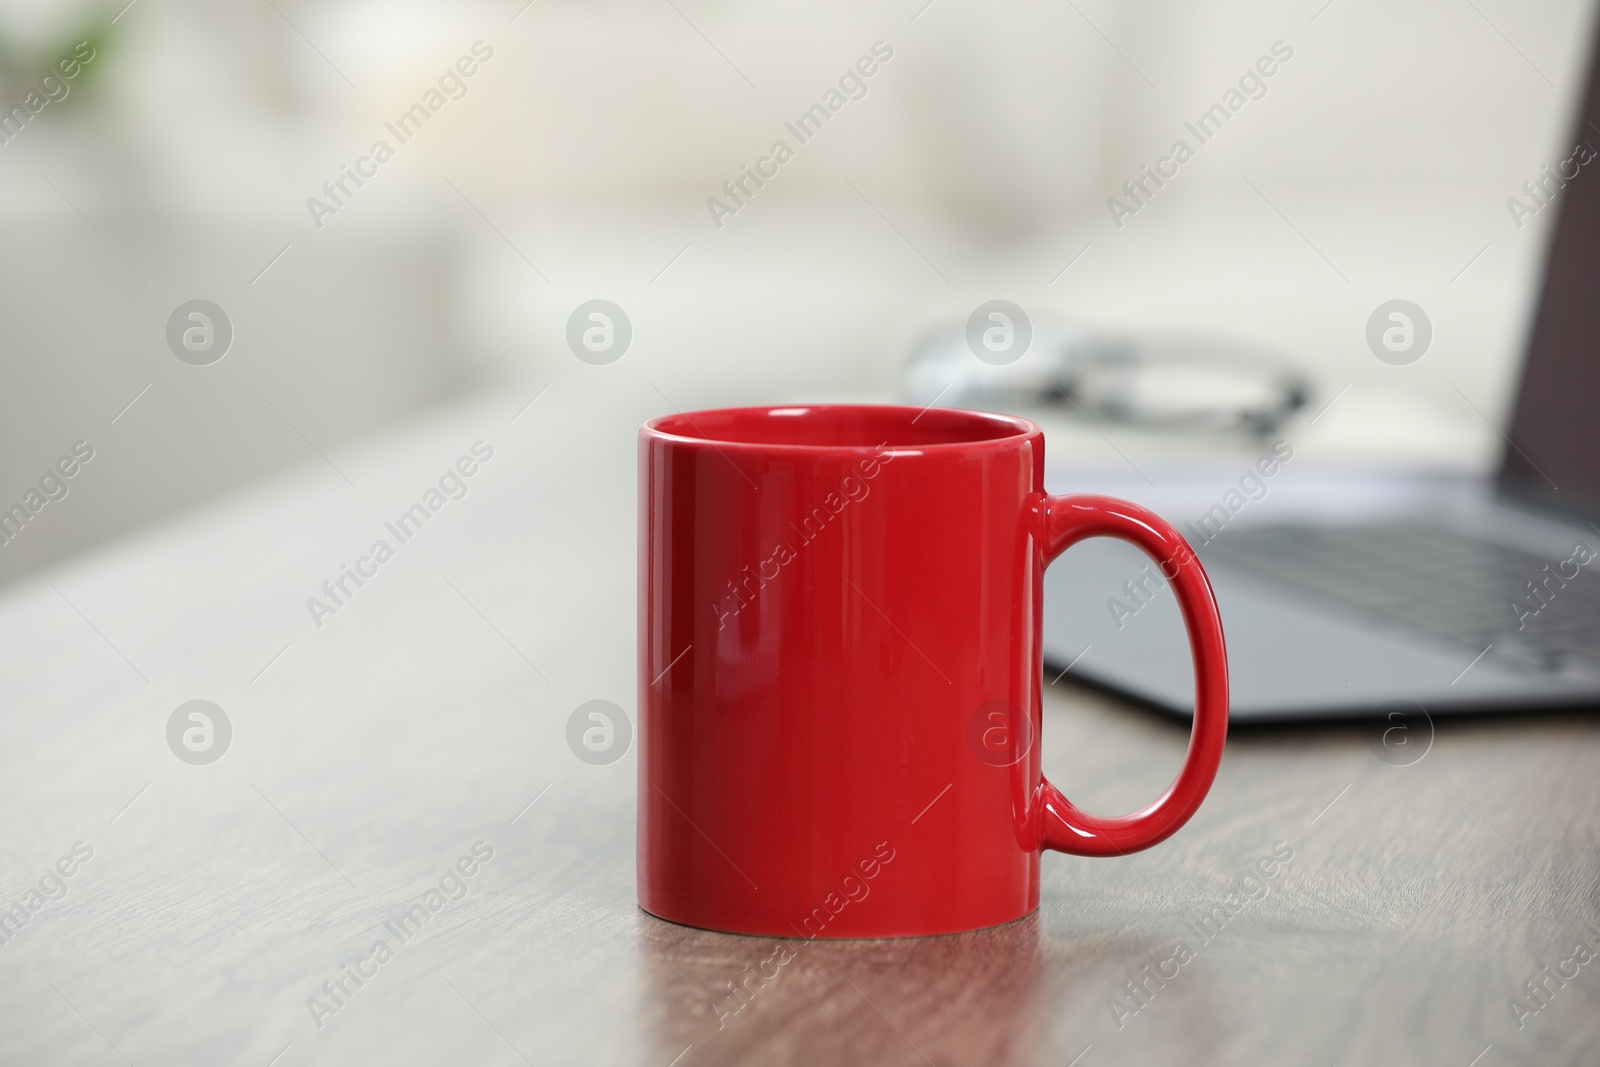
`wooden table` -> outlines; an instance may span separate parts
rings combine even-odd
[[[0,739],[0,908],[23,907],[0,950],[0,1063],[281,1065],[453,1063],[714,1064],[1426,1064],[1593,1063],[1600,1059],[1600,959],[1586,958],[1596,944],[1600,725],[1586,717],[1440,721],[1427,755],[1406,767],[1381,762],[1360,726],[1234,732],[1211,798],[1188,828],[1155,850],[1112,862],[1047,855],[1040,912],[1007,927],[961,936],[887,942],[789,943],[795,955],[745,1003],[728,991],[780,943],[683,929],[640,913],[633,898],[634,756],[592,767],[567,748],[566,720],[581,702],[608,698],[633,715],[633,427],[660,402],[640,391],[609,405],[564,405],[556,392],[524,414],[525,395],[492,397],[352,451],[9,589],[0,601],[5,711]],[[1152,798],[1176,769],[1187,734],[1178,724],[1061,682],[1047,690],[1044,765],[1070,795],[1093,810],[1127,810]],[[317,625],[307,604],[480,439],[495,451],[442,507]],[[168,745],[168,719],[192,699],[214,701],[233,726],[227,755],[210,765],[184,763]],[[1243,881],[1274,850],[1288,861],[1271,880]]]

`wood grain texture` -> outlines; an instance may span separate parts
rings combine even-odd
[[[554,404],[510,425],[522,397],[464,409],[337,461],[360,490],[313,469],[7,591],[0,603],[5,708],[0,747],[0,909],[25,901],[51,865],[81,839],[95,853],[0,951],[0,1063],[137,1064],[731,1064],[1421,1064],[1594,1063],[1600,1035],[1600,959],[1581,967],[1521,1029],[1507,1002],[1599,934],[1600,721],[1584,717],[1440,721],[1428,755],[1408,768],[1379,762],[1360,727],[1234,732],[1212,795],[1190,826],[1155,850],[1115,861],[1046,856],[1041,910],[1007,927],[951,937],[886,942],[788,943],[679,928],[639,912],[633,900],[633,755],[602,768],[579,763],[564,744],[567,715],[593,697],[633,708],[632,429],[648,410],[627,404],[585,432],[616,447],[574,449],[575,420]],[[1128,810],[1150,800],[1175,771],[1187,738],[1173,722],[1062,683],[1048,688],[1043,759],[1055,782],[1092,811]],[[475,481],[320,629],[309,621],[303,601],[480,437],[497,449]],[[209,768],[182,764],[165,747],[165,722],[181,701],[214,699],[233,719],[233,749]],[[494,853],[403,945],[385,930],[480,840]],[[317,1025],[306,1002],[383,938],[393,956]],[[1184,941],[1192,956],[1141,1005],[1124,990]],[[1223,902],[1274,848],[1294,858],[1233,914]],[[728,989],[786,947],[794,955],[741,1002]],[[1224,922],[1208,939],[1195,929],[1220,904]]]

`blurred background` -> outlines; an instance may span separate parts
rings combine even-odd
[[[998,297],[1025,307],[1039,329],[1201,333],[1272,353],[1311,383],[1293,432],[1298,453],[1318,462],[1482,469],[1496,458],[1550,211],[1516,219],[1507,201],[1570,155],[1570,116],[1593,11],[1582,0],[1480,0],[1149,3],[916,0],[760,5],[701,0],[427,2],[155,0],[44,3],[7,0],[0,20],[0,504],[10,507],[79,440],[94,448],[65,505],[44,507],[0,552],[3,581],[291,467],[314,464],[445,406],[490,393],[636,417],[678,408],[823,399],[907,399],[906,366],[918,341]],[[1238,441],[1069,424],[1051,434],[1053,454],[1089,466],[1224,454]],[[1399,367],[1375,359],[1364,338],[1368,315],[1391,298],[1425,307],[1434,331],[1426,359]],[[629,315],[634,339],[621,361],[593,367],[568,349],[567,317],[590,299],[610,299]],[[203,367],[174,358],[166,330],[176,308],[198,298],[223,308],[233,335],[223,358]],[[1185,130],[1276,47],[1292,54],[1205,144]],[[1182,138],[1195,153],[1135,214],[1116,219],[1106,203]],[[879,61],[821,130],[802,141],[787,129],[866,55]],[[724,191],[781,139],[794,154],[738,204]],[[399,136],[390,128],[420,102],[426,116]],[[380,139],[392,154],[365,164]]]

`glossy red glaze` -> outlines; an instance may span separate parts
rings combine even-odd
[[[1227,726],[1227,669],[1222,630],[1208,580],[1181,534],[1146,508],[1103,496],[1047,496],[1042,487],[1044,443],[1039,427],[1023,419],[955,410],[865,406],[808,406],[695,412],[652,419],[640,434],[638,894],[643,909],[674,922],[738,933],[829,938],[924,935],[976,929],[1018,919],[1038,907],[1041,848],[1094,856],[1133,852],[1163,841],[1195,812],[1216,774]],[[1193,734],[1184,766],[1164,796],[1138,814],[1111,818],[1081,813],[1040,775],[1041,578],[1049,561],[1083,537],[1104,535],[1130,540],[1151,555],[1169,576],[1189,629],[1197,681]]]

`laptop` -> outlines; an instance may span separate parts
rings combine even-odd
[[[1256,479],[1247,478],[1238,495],[1191,512],[1150,501],[1188,535],[1213,581],[1227,639],[1234,723],[1380,717],[1393,708],[1419,708],[1429,714],[1600,707],[1600,417],[1600,177],[1585,166],[1561,195],[1502,459],[1492,480],[1418,476],[1295,480],[1282,457],[1264,451]],[[1044,643],[1047,685],[1069,680],[1100,687],[1178,716],[1192,715],[1193,685],[1187,642],[1175,603],[1156,569],[1126,545],[1098,539],[1071,548],[1046,571]],[[1600,145],[1600,63],[1593,58],[1574,143]],[[1281,482],[1257,503],[1230,509],[1266,479],[1269,467]]]

